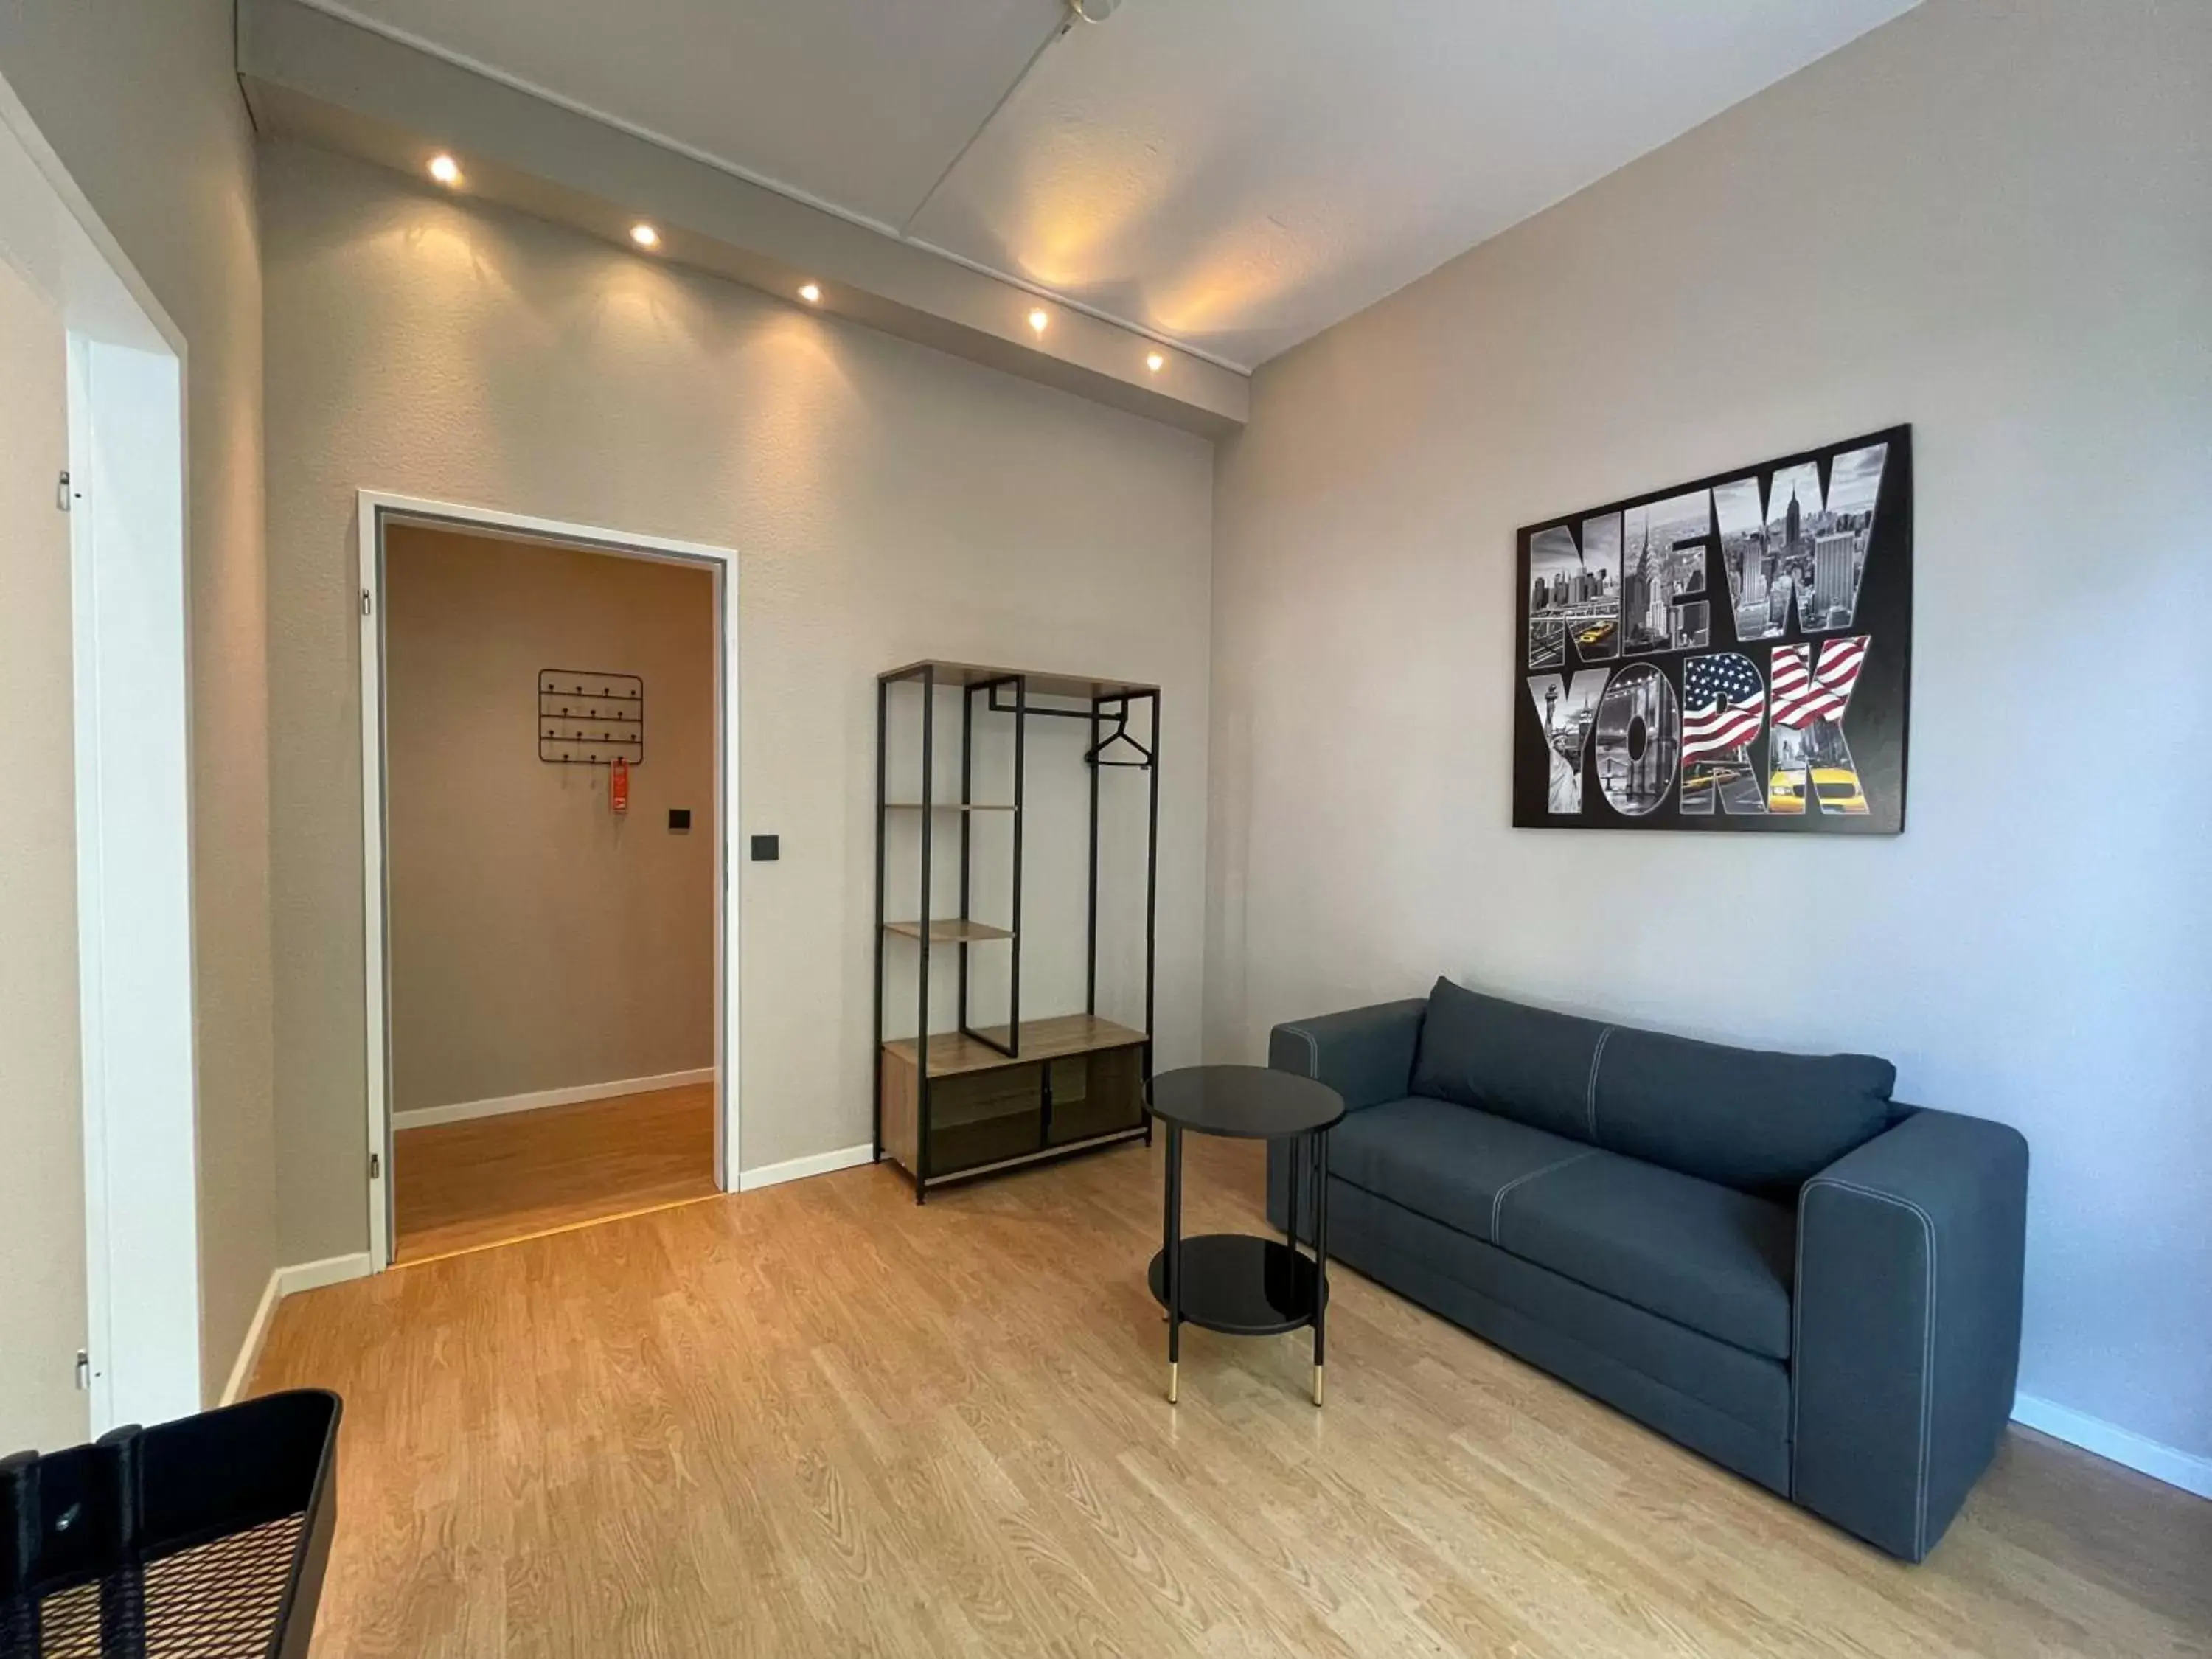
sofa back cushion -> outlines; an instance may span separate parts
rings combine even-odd
[[[1577,1140],[1589,1141],[1593,1061],[1604,1026],[1597,1022],[1523,1006],[1476,994],[1441,977],[1433,988],[1421,1029],[1411,1079],[1411,1092],[1469,1106]]]
[[[1894,1068],[1888,1060],[1857,1054],[1816,1056],[1749,1050],[1624,1027],[1608,1027],[1596,1065],[1593,1091],[1595,1140],[1610,1151],[1747,1192],[1777,1194],[1790,1191],[1831,1163],[1882,1132],[1891,1121]]]
[[[1440,978],[1431,991],[1415,1053],[1410,1092],[1471,1107],[1741,1191],[1782,1194],[1887,1127],[1897,1114],[1891,1103],[1895,1068],[1884,1059],[1853,1054],[1816,1056],[1750,1050],[1598,1022],[1491,998]]]

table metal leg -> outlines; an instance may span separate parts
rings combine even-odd
[[[1180,1218],[1182,1152],[1182,1133],[1180,1124],[1168,1123],[1164,1231],[1164,1277],[1168,1310],[1168,1346],[1169,1373],[1167,1397],[1170,1405],[1177,1402],[1180,1328]]]
[[[1312,1135],[1314,1156],[1314,1243],[1316,1255],[1316,1297],[1314,1321],[1313,1399],[1317,1408],[1322,1404],[1325,1348],[1325,1326],[1328,1297],[1327,1264],[1328,1132],[1322,1129]]]
[[[1297,1227],[1300,1187],[1300,1164],[1306,1159],[1307,1150],[1301,1143],[1301,1138],[1292,1138],[1289,1145],[1286,1160],[1287,1196],[1285,1243],[1295,1252],[1297,1247],[1298,1237]]]

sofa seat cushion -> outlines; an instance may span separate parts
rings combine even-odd
[[[1340,1261],[1780,1493],[1790,1491],[1790,1377],[1788,1364],[1741,1350],[1602,1293],[1344,1183],[1335,1183],[1328,1225],[1333,1267]]]
[[[1543,1131],[1447,1101],[1414,1096],[1351,1113],[1329,1133],[1330,1175],[1473,1237],[1493,1243],[1493,1219],[1499,1193],[1536,1172],[1561,1164],[1589,1149]]]
[[[1794,1210],[1749,1194],[1594,1148],[1571,1160],[1531,1175],[1504,1190],[1494,1206],[1498,1223],[1492,1242],[1524,1260],[1747,1352],[1786,1361],[1790,1354],[1792,1271],[1796,1221]]]

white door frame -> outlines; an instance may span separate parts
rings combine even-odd
[[[375,1270],[392,1262],[389,957],[390,898],[386,872],[386,729],[384,694],[385,527],[395,521],[498,537],[554,548],[704,567],[713,573],[718,617],[716,760],[720,845],[720,901],[716,909],[715,1180],[723,1191],[737,1191],[740,1168],[738,902],[732,866],[739,816],[739,714],[738,550],[727,548],[362,489],[357,496],[361,583],[361,675],[368,1136],[370,1255]]]
[[[73,701],[82,1119],[84,1152],[88,1419],[95,1435],[125,1422],[155,1423],[200,1409],[203,1387],[191,821],[190,587],[185,528],[185,341],[43,138],[11,87],[0,76],[0,254],[58,305],[68,337]]]

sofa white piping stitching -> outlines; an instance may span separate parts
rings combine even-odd
[[[1808,1194],[1801,1189],[1799,1214],[1794,1248],[1793,1276],[1791,1286],[1792,1326],[1790,1370],[1791,1392],[1790,1423],[1790,1498],[1798,1501],[1797,1450],[1802,1358],[1803,1247],[1809,1216]]]
[[[1928,1498],[1931,1469],[1932,1389],[1935,1365],[1935,1336],[1940,1279],[1936,1270],[1937,1237],[1933,1218],[1923,1206],[1901,1196],[1829,1176],[1815,1176],[1805,1184],[1808,1191],[1824,1186],[1893,1205],[1915,1215],[1922,1224],[1926,1243],[1927,1304],[1923,1320],[1923,1355],[1919,1428],[1918,1463],[1916,1484],[1915,1559],[1925,1558]],[[1793,1393],[1793,1437],[1794,1441],[1796,1402]],[[1802,1228],[1798,1249],[1802,1256]]]
[[[1607,1024],[1601,1030],[1595,1045],[1586,1089],[1586,1117],[1589,1139],[1593,1145],[1598,1144],[1596,1088],[1601,1057],[1611,1036],[1617,1028]]]
[[[1501,1187],[1493,1196],[1491,1243],[1501,1248],[1502,1209],[1504,1200],[1510,1192],[1523,1183],[1594,1155],[1595,1148],[1577,1152],[1548,1164],[1518,1176]]]

